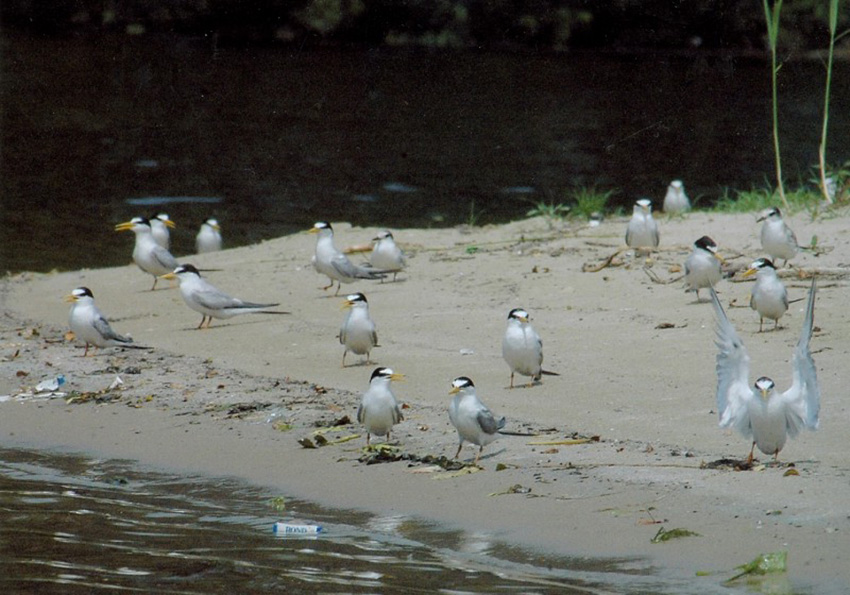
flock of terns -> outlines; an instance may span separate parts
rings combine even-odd
[[[784,392],[777,391],[771,378],[761,377],[751,386],[749,378],[749,358],[746,348],[725,313],[713,288],[721,280],[723,259],[711,237],[699,237],[685,263],[685,286],[688,291],[708,290],[716,317],[717,379],[716,398],[721,427],[735,429],[753,442],[747,461],[751,463],[755,447],[776,459],[788,436],[793,437],[803,428],[817,430],[820,398],[815,365],[808,345],[812,336],[816,282],[812,281],[802,331],[792,356],[792,385]],[[169,251],[169,229],[175,225],[165,214],[150,218],[136,217],[115,227],[116,231],[132,231],[135,235],[133,259],[140,269],[154,277],[153,291],[159,278],[177,279],[184,303],[203,316],[199,328],[209,327],[213,318],[226,319],[245,313],[289,314],[275,309],[278,304],[251,302],[232,297],[210,284],[192,264],[179,264]],[[337,296],[342,285],[359,280],[384,280],[391,272],[394,278],[408,263],[390,231],[380,231],[374,239],[368,264],[356,264],[334,245],[333,227],[327,222],[318,222],[309,230],[318,236],[312,263],[316,271],[329,279],[326,290],[337,284]],[[771,208],[762,213],[761,245],[768,257],[757,258],[743,275],[756,275],[749,305],[759,313],[761,333],[765,317],[775,321],[775,329],[789,305],[786,289],[776,274],[775,260],[789,261],[799,250],[795,236],[786,225],[778,208]],[[473,463],[477,465],[485,446],[496,439],[505,426],[505,417],[497,419],[476,394],[474,382],[463,375],[452,382],[449,417],[459,436],[457,459],[465,441],[479,446]],[[543,369],[542,341],[525,310],[517,307],[509,312],[501,352],[511,371],[510,385],[513,389],[515,374],[530,377],[530,384],[539,383],[543,374],[557,374]],[[373,371],[356,416],[365,429],[367,447],[372,435],[389,437],[392,427],[404,418],[390,384],[404,376],[381,366]],[[91,289],[78,287],[66,299],[73,303],[68,322],[76,338],[85,343],[85,357],[91,347],[137,347],[130,338],[115,332],[95,305]],[[349,352],[369,359],[372,348],[379,343],[365,294],[354,293],[346,295],[344,305],[347,310],[338,338],[344,348],[342,366]],[[660,238],[648,198],[637,201],[626,231],[626,244],[638,254],[647,253],[658,247]],[[222,240],[217,220],[206,219],[196,238],[197,253],[221,250]],[[674,214],[691,208],[680,181],[672,182],[664,201],[664,210]]]

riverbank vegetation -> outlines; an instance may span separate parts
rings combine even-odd
[[[371,46],[415,46],[461,48],[526,48],[536,50],[559,50],[569,48],[602,48],[711,49],[764,50],[768,44],[761,3],[757,0],[738,2],[703,0],[676,3],[664,0],[593,2],[586,0],[405,0],[175,0],[166,4],[141,0],[54,0],[50,1],[6,0],[0,8],[4,24],[57,34],[110,31],[137,34],[148,32],[170,32],[204,36],[218,43],[254,44],[278,43],[309,44],[359,44]],[[785,0],[781,7],[783,24],[778,43],[794,52],[827,48],[832,18],[839,30],[847,27],[850,16],[836,1],[834,13],[829,4],[818,0]]]

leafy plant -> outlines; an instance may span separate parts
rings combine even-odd
[[[615,190],[599,190],[594,186],[589,187],[580,187],[572,191],[570,196],[575,201],[574,214],[579,217],[588,218],[594,213],[602,213],[606,210],[607,204],[611,197],[615,194]]]
[[[556,204],[552,202],[547,203],[542,201],[535,204],[535,206],[526,213],[526,217],[543,217],[549,220],[558,220],[563,219],[568,216],[571,210],[570,207],[564,204]]]

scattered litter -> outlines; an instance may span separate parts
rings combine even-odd
[[[293,536],[316,535],[324,531],[321,525],[310,525],[292,524],[281,522],[276,522],[273,526],[273,531],[275,535],[282,536]]]
[[[460,350],[460,354],[463,355],[472,355],[474,354],[474,350],[470,348],[461,348]]]
[[[530,494],[532,490],[531,488],[523,486],[519,484],[516,484],[501,492],[496,492],[488,494],[490,497],[503,495],[518,494]]]
[[[57,376],[57,377],[40,382],[35,388],[36,393],[48,392],[52,392],[57,391],[59,387],[65,383],[65,377],[62,375]]]
[[[114,381],[109,385],[108,390],[113,390],[124,386],[124,383],[120,376],[116,376]]]

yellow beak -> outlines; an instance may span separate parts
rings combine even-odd
[[[722,263],[725,263],[725,259],[720,254],[715,252],[714,254],[713,252],[713,256],[717,259]]]
[[[77,301],[77,297],[73,294],[69,294],[63,297],[64,302],[72,303]]]
[[[162,222],[168,227],[173,229],[176,228],[176,223],[173,221],[169,219],[165,220]]]
[[[390,375],[390,379],[394,381],[402,381],[405,379],[405,375],[400,373],[394,373]]]
[[[312,228],[308,230],[308,233],[314,234],[319,232],[320,231],[319,228],[315,227],[312,227]]]
[[[753,268],[751,268],[742,274],[743,279],[751,276],[757,273],[757,269]]]
[[[170,272],[159,276],[159,278],[171,280],[177,278],[177,276],[174,272]]]
[[[457,387],[453,387],[449,392],[448,394],[451,395],[457,394],[460,390],[461,389]]]
[[[115,226],[115,231],[126,231],[131,230],[134,228],[135,224],[131,221],[127,221],[127,222],[120,223]]]

